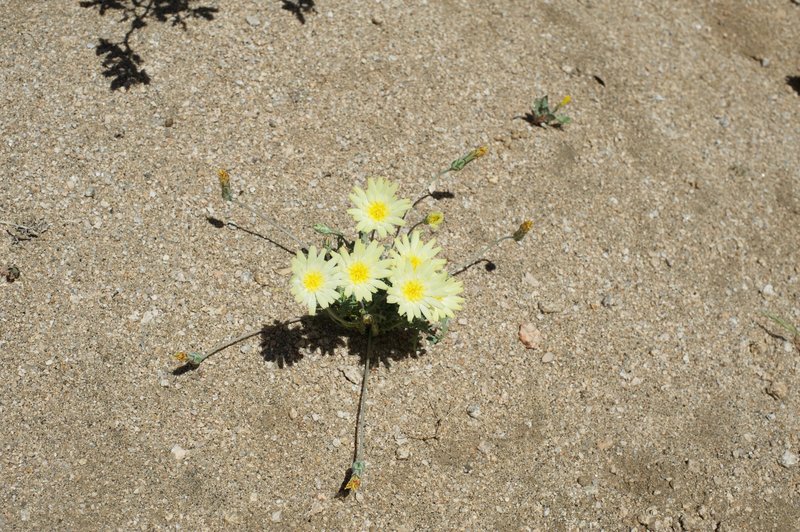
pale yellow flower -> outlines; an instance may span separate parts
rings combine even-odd
[[[464,299],[457,294],[463,293],[463,286],[461,282],[456,280],[452,277],[448,277],[446,273],[442,273],[442,278],[441,282],[436,284],[437,290],[433,297],[439,303],[435,308],[435,314],[432,321],[440,321],[445,318],[453,318],[456,311],[461,310]]]
[[[355,207],[347,210],[357,223],[356,229],[360,232],[376,231],[382,239],[396,227],[404,225],[403,216],[411,206],[410,201],[394,197],[399,186],[381,178],[369,178],[366,192],[359,187],[355,187],[349,197]]]
[[[317,306],[324,309],[339,298],[338,288],[342,282],[342,275],[336,267],[336,263],[332,260],[325,260],[326,250],[321,250],[318,254],[315,246],[311,246],[307,255],[299,251],[292,260],[291,267],[293,275],[290,281],[292,293],[297,301],[307,305],[310,315],[315,315]]]
[[[411,268],[415,270],[420,266],[424,264],[431,264],[434,270],[440,270],[447,262],[443,259],[437,259],[433,258],[441,251],[441,248],[435,246],[435,239],[432,239],[426,243],[421,242],[419,232],[413,230],[410,240],[407,234],[395,239],[394,248],[390,251],[396,268],[401,267],[407,263]]]
[[[408,264],[404,264],[392,271],[389,281],[391,285],[387,291],[387,302],[397,304],[399,314],[406,317],[409,323],[416,319],[423,318],[431,322],[438,321],[438,316],[442,306],[441,302],[435,296],[444,292],[444,287],[440,286],[444,281],[442,274],[434,271],[432,264],[428,263],[421,265],[415,269]]]
[[[333,258],[336,263],[342,279],[341,283],[345,296],[354,296],[357,301],[372,301],[372,295],[380,289],[384,290],[389,287],[380,279],[385,279],[390,273],[390,260],[380,260],[384,248],[374,241],[365,246],[361,240],[357,239],[352,253],[343,248],[337,253],[333,253]]]

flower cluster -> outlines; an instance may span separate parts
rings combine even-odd
[[[306,305],[311,315],[315,314],[317,308],[328,310],[337,322],[344,324],[357,323],[344,309],[360,309],[361,314],[384,318],[379,325],[384,331],[399,326],[404,321],[424,320],[431,325],[453,317],[455,312],[461,309],[463,286],[444,270],[447,261],[437,256],[441,250],[432,238],[425,243],[417,230],[396,237],[390,246],[383,245],[373,237],[383,239],[405,224],[404,219],[406,213],[412,206],[410,201],[395,197],[398,186],[382,178],[369,178],[366,190],[355,187],[350,197],[353,207],[347,211],[355,221],[359,236],[352,243],[339,233],[326,228],[317,230],[326,234],[335,234],[340,237],[338,249],[318,249],[313,245],[305,252],[300,250],[292,261],[291,290],[297,301]],[[444,216],[440,213],[432,213],[426,221],[427,225],[438,227]],[[387,313],[385,307],[390,307],[394,311]]]

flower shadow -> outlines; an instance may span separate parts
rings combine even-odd
[[[285,321],[275,320],[270,324],[265,324],[260,333],[260,355],[265,361],[274,363],[280,368],[290,367],[302,360],[307,353],[317,351],[324,355],[333,355],[338,348],[351,345],[353,336],[343,334],[347,332],[336,326],[322,314],[313,316],[304,316],[298,319]]]
[[[366,336],[355,331],[345,329],[332,322],[323,314],[312,316],[304,316],[298,319],[285,321],[275,320],[270,324],[265,324],[260,331],[260,355],[265,361],[274,363],[281,369],[292,366],[301,361],[308,353],[317,351],[324,356],[334,355],[337,349],[346,347],[350,354],[357,354],[362,365],[366,356],[367,344]],[[425,354],[425,350],[418,340],[418,332],[410,330],[397,332],[377,337],[374,341],[371,367],[382,365],[390,369],[392,362],[408,358],[417,358]]]

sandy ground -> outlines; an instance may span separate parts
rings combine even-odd
[[[44,220],[50,229],[27,241],[0,234],[0,268],[16,264],[20,278],[0,285],[0,530],[211,529],[800,530],[800,355],[786,332],[761,314],[768,311],[800,326],[800,47],[800,5],[790,1],[673,2],[384,0],[293,2],[1,0],[0,5],[0,220],[25,225]],[[383,339],[381,364],[372,371],[365,483],[358,497],[334,498],[352,457],[358,386],[344,376],[359,365],[365,342],[315,321],[283,326],[304,312],[287,291],[290,241],[246,211],[226,205],[217,195],[216,168],[229,168],[239,197],[312,241],[315,221],[347,228],[348,191],[374,174],[399,181],[403,195],[416,196],[436,171],[481,143],[491,152],[443,183],[450,196],[425,203],[448,217],[437,237],[450,261],[461,261],[488,239],[507,233],[526,217],[536,222],[529,239],[491,252],[492,270],[480,265],[462,274],[467,303],[445,341],[414,357]],[[575,121],[561,131],[536,128],[518,118],[541,95],[574,97],[567,111]],[[195,371],[176,372],[175,351],[201,350],[263,324],[264,333],[214,356]],[[532,324],[543,335],[540,347],[528,350],[517,339],[520,324]]]

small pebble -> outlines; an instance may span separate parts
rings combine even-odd
[[[535,349],[540,346],[542,339],[541,332],[531,323],[521,324],[518,333],[520,342],[528,349]]]
[[[91,198],[95,197],[96,191],[97,190],[93,187],[88,187],[84,192],[84,196],[87,197]]]
[[[396,451],[395,455],[398,460],[405,460],[409,459],[411,455],[411,451],[406,447],[402,446],[404,447],[399,447]]]
[[[760,61],[761,66],[765,68],[769,66],[770,62],[770,59],[766,58],[761,58]]]
[[[152,322],[154,318],[158,315],[158,311],[156,310],[149,310],[144,313],[144,314],[140,322],[142,325],[146,325],[151,322]]]
[[[778,400],[783,400],[787,397],[788,393],[788,387],[785,382],[779,381],[771,381],[766,390],[767,394]]]
[[[587,475],[580,475],[577,480],[580,486],[585,487],[591,484],[591,478]]]
[[[371,17],[371,21],[374,25],[378,26],[380,26],[383,24],[383,20],[379,17],[374,15]]]
[[[777,294],[776,293],[773,286],[770,284],[765,284],[761,289],[760,291],[763,297],[773,297]]]
[[[534,287],[537,287],[541,284],[530,272],[526,272],[523,277],[523,281],[528,284]]]
[[[489,455],[493,449],[493,445],[489,442],[485,440],[483,440],[479,443],[478,447],[478,451],[485,455]]]
[[[279,510],[274,512],[271,515],[271,521],[277,523],[281,522],[282,520],[282,512],[283,511]]]
[[[548,352],[543,355],[543,356],[541,360],[543,363],[549,363],[553,362],[555,357],[553,353],[552,352]]]
[[[609,293],[602,298],[601,303],[602,307],[610,308],[616,305],[616,301]]]
[[[608,436],[603,439],[597,441],[595,445],[598,450],[603,451],[607,450],[612,447],[614,443],[612,437]]]
[[[259,18],[253,15],[249,15],[245,17],[246,22],[251,26],[256,27],[254,26],[259,26],[261,22]]]
[[[180,446],[176,444],[171,448],[171,452],[176,460],[181,460],[185,458],[188,453],[188,451],[184,449]]]
[[[343,374],[347,380],[354,384],[360,384],[362,375],[361,371],[357,368],[353,366],[349,366],[341,370]]]
[[[798,455],[788,450],[786,450],[782,455],[779,461],[780,465],[786,468],[789,468],[797,465],[800,460],[798,457]]]
[[[289,413],[289,418],[292,420],[296,420],[299,414],[295,408],[290,408]]]
[[[480,406],[476,404],[473,404],[468,406],[467,411],[468,414],[471,418],[476,419],[480,418],[481,412]]]

